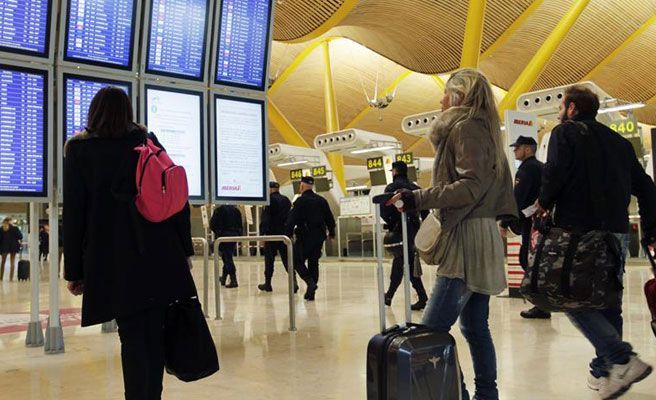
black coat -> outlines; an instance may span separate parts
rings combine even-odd
[[[535,203],[540,194],[544,164],[534,157],[530,157],[522,162],[515,175],[514,190],[514,195],[518,208],[519,219],[507,219],[502,222],[502,226],[505,228],[511,227],[514,232],[521,234],[530,234],[532,223],[531,219],[525,217],[522,211]]]
[[[260,231],[261,235],[285,235],[285,227],[291,208],[291,200],[278,192],[272,192],[270,198],[270,205],[264,208],[261,218]]]
[[[656,238],[656,187],[637,159],[631,143],[620,135],[594,119],[576,118],[587,125],[593,140],[601,149],[599,171],[589,172],[585,161],[587,148],[577,125],[569,122],[557,126],[553,131],[550,139],[547,161],[544,169],[540,199],[541,206],[548,209],[555,206],[554,219],[555,224],[563,228],[580,230],[605,229],[617,233],[628,233],[628,209],[632,193],[638,198],[642,225],[646,236]],[[593,178],[599,180],[606,205],[606,211],[602,218],[595,215],[590,183]]]
[[[222,205],[217,208],[214,211],[210,221],[210,227],[216,237],[235,236],[241,236],[243,232],[242,216],[241,213],[237,207],[230,205]]]
[[[400,214],[394,205],[387,206],[383,205],[381,209],[381,216],[387,225],[390,232],[394,232],[400,239],[402,233],[401,212]],[[387,193],[393,193],[400,189],[417,190],[421,188],[409,180],[406,176],[398,175],[394,177],[393,182],[386,186],[385,191]],[[409,241],[413,242],[420,225],[419,214],[415,211],[407,212],[408,222],[408,229]],[[422,217],[428,216],[428,211],[422,211]]]
[[[68,142],[64,164],[64,209],[63,224],[66,240],[64,248],[65,258],[65,280],[70,281],[82,280],[84,284],[82,315],[82,327],[130,315],[156,305],[165,305],[176,299],[196,296],[196,289],[185,258],[193,254],[190,221],[190,210],[188,205],[180,212],[164,222],[152,223],[143,219],[128,202],[121,200],[112,193],[136,196],[135,172],[138,156],[134,149],[143,139],[143,134],[134,132],[122,139],[109,138],[83,137]],[[138,238],[143,240],[143,252],[139,251]]]
[[[321,246],[326,238],[326,231],[331,237],[335,237],[335,220],[328,203],[324,198],[318,195],[313,190],[308,190],[295,200],[286,225],[286,232],[287,236],[292,237],[296,232],[296,239],[302,242],[308,247]]]
[[[0,228],[0,253],[4,254],[11,253],[16,253],[20,252],[21,247],[21,243],[23,236],[19,228],[14,225],[10,225],[9,229],[5,232],[4,229]]]

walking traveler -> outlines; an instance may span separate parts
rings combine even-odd
[[[436,209],[442,232],[436,238],[435,253],[431,264],[438,265],[436,281],[423,318],[423,323],[436,331],[448,332],[459,317],[461,330],[469,345],[474,366],[475,400],[498,400],[496,354],[488,324],[490,296],[501,293],[506,287],[504,260],[504,247],[496,220],[517,214],[517,209],[512,190],[512,179],[505,152],[498,113],[490,83],[482,73],[473,69],[463,69],[453,74],[447,82],[442,104],[442,112],[432,127],[429,138],[436,151],[431,188],[410,191],[404,188],[388,202],[402,207],[406,211]],[[463,380],[463,400],[470,399]]]
[[[12,281],[14,277],[16,254],[21,251],[21,244],[23,236],[19,228],[14,225],[12,217],[6,217],[3,221],[0,230],[0,251],[1,255],[0,268],[0,281],[2,281],[4,277],[5,266],[8,255],[10,259],[10,269],[9,280]]]
[[[240,211],[236,206],[230,205],[221,205],[215,209],[210,221],[210,228],[214,233],[216,238],[235,236],[241,236],[243,233],[243,228],[242,215]],[[233,242],[227,243],[220,243],[219,248],[223,264],[222,275],[219,279],[221,284],[227,288],[238,288],[238,282],[236,272],[236,266],[233,258],[237,248],[237,243]],[[230,281],[226,282],[229,276]]]
[[[390,306],[394,295],[401,283],[403,278],[403,267],[404,259],[402,247],[402,229],[401,216],[393,205],[382,207],[382,217],[388,226],[389,232],[386,236],[386,242],[392,241],[396,246],[392,247],[388,247],[393,253],[392,269],[390,279],[390,285],[385,295],[385,304]],[[419,268],[415,268],[415,263],[420,263],[419,259],[415,257],[414,240],[420,225],[419,216],[417,212],[410,212],[407,217],[408,221],[408,246],[409,258],[408,262],[411,268],[411,283],[416,292],[418,297],[418,301],[410,306],[412,310],[424,310],[428,297],[419,273]],[[392,169],[393,181],[385,188],[385,192],[389,193],[393,193],[401,189],[416,190],[421,188],[409,180],[407,174],[408,167],[404,162],[400,161],[392,163]]]
[[[270,193],[270,204],[264,208],[261,217],[260,234],[265,235],[285,235],[285,226],[291,207],[291,201],[285,196],[280,193],[280,187],[279,183],[273,181],[269,183]],[[288,270],[288,256],[287,245],[282,242],[265,242],[264,246],[265,268],[265,283],[258,285],[258,290],[269,292],[273,290],[271,282],[273,275],[275,258],[278,253],[286,270]],[[295,281],[295,292],[299,289]]]
[[[618,249],[625,242],[629,227],[628,210],[632,195],[637,196],[645,243],[656,244],[656,187],[637,159],[631,143],[595,119],[600,105],[597,95],[589,89],[582,86],[572,86],[565,91],[560,107],[560,124],[552,131],[539,200],[535,203],[542,215],[551,212],[554,225],[568,232],[585,233],[595,231],[607,231],[615,234]],[[616,269],[619,304],[604,310],[575,310],[567,312],[567,316],[595,348],[597,357],[591,362],[587,386],[598,391],[601,399],[614,399],[620,396],[634,384],[645,378],[652,372],[652,368],[637,357],[629,343],[623,341],[623,323],[621,301],[624,266],[623,257],[618,257],[619,261]],[[597,155],[596,169],[587,168],[593,155]]]
[[[105,87],[96,94],[90,105],[86,130],[69,140],[64,149],[64,205],[63,226],[66,239],[64,246],[65,259],[64,274],[70,293],[82,296],[82,326],[88,326],[116,319],[119,329],[125,393],[126,400],[160,399],[165,360],[164,323],[168,307],[173,302],[198,296],[190,271],[193,248],[191,239],[190,210],[188,204],[179,212],[161,223],[147,222],[136,209],[133,199],[137,196],[136,171],[139,155],[134,149],[144,143],[148,137],[157,143],[155,135],[147,135],[145,128],[136,125],[130,100],[121,88]]]

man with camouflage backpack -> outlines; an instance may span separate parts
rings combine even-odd
[[[628,230],[628,209],[632,193],[638,198],[641,219],[646,242],[652,244],[656,243],[656,188],[638,161],[631,144],[619,135],[595,120],[600,105],[597,95],[583,86],[572,86],[565,91],[560,108],[559,118],[561,122],[553,131],[550,139],[547,162],[545,166],[540,197],[536,203],[540,214],[545,215],[553,209],[553,224],[565,232],[580,232],[605,231],[614,233],[625,244]],[[618,305],[608,309],[597,309],[585,308],[568,310],[567,315],[573,323],[594,346],[597,356],[590,365],[591,373],[588,379],[588,387],[598,391],[602,399],[615,399],[630,389],[631,385],[644,379],[652,372],[652,367],[639,359],[629,343],[622,341],[622,319],[621,300]],[[607,295],[621,299],[624,261],[622,254],[616,266],[617,280],[616,291]],[[593,149],[602,161],[598,170],[590,170],[586,161]],[[602,204],[604,212],[601,217],[596,214]],[[583,135],[589,135],[583,140]]]

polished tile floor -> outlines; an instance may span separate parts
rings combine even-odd
[[[257,286],[264,270],[260,263],[245,260],[238,262],[240,288],[223,291],[223,321],[209,320],[220,354],[221,372],[201,382],[185,384],[166,376],[163,399],[345,399],[365,399],[365,353],[368,340],[378,330],[375,269],[373,263],[324,261],[317,301],[308,303],[296,296],[298,332],[291,334],[287,331],[288,313],[286,282],[282,267],[278,267],[274,280],[274,294],[258,293]],[[592,348],[562,315],[558,315],[549,321],[523,321],[517,314],[527,306],[520,300],[499,297],[492,300],[490,321],[497,348],[501,399],[512,399],[597,399],[596,394],[586,389],[587,364],[593,353]],[[99,326],[87,328],[69,327],[64,329],[66,354],[45,356],[42,349],[25,349],[23,332],[0,334],[0,399],[34,400],[57,399],[122,399],[122,383],[118,339],[116,334],[101,334]],[[626,336],[645,360],[656,363],[656,341],[648,325],[648,312],[643,300],[642,285],[649,276],[649,270],[635,261],[627,274],[625,306]],[[1,282],[0,287],[0,324],[29,311],[29,283]],[[623,399],[643,400],[656,399],[656,375],[634,387]],[[471,385],[471,362],[466,344],[457,329],[454,333],[460,347],[461,360],[467,380]],[[391,309],[386,312],[390,323],[399,322],[403,317],[402,299],[397,296]],[[73,309],[80,307],[80,300],[68,295],[61,284],[61,307]],[[47,284],[42,282],[42,310],[47,308]],[[197,259],[195,273],[198,284],[202,285],[201,264]],[[424,281],[429,287],[433,279],[432,271],[426,267]],[[421,313],[414,313],[415,321],[421,318]]]

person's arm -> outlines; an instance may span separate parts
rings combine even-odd
[[[67,153],[64,158],[63,191],[64,198],[66,199],[63,206],[63,222],[64,232],[67,239],[64,248],[64,278],[68,281],[80,281],[84,279],[83,266],[83,245],[86,232],[87,191],[82,174],[83,168],[80,164],[77,152],[77,146],[71,142],[67,149]]]
[[[656,243],[656,187],[650,176],[646,172],[640,164],[635,156],[632,146],[628,143],[632,156],[631,175],[632,189],[632,194],[637,197],[642,228],[645,241],[651,244]]]
[[[458,173],[458,178],[454,183],[414,191],[414,205],[417,210],[466,207],[477,201],[483,193],[483,180],[492,178],[485,176],[494,173],[487,163],[490,161],[480,143],[481,139],[480,130],[475,128],[469,131],[466,128],[472,124],[463,124],[467,126],[460,127],[461,131],[454,133],[457,137],[455,141],[455,167]]]
[[[285,229],[286,234],[289,238],[293,237],[295,227],[296,227],[299,221],[301,212],[301,204],[298,199],[294,204],[290,211],[287,221]]]
[[[564,126],[560,125],[553,130],[550,139],[548,149],[547,161],[543,170],[542,183],[539,200],[538,201],[541,208],[545,210],[549,210],[554,207],[555,202],[570,174],[574,160],[574,154],[573,149],[568,137],[568,132]]]
[[[212,216],[210,220],[210,228],[217,238],[220,227],[220,219],[219,212],[220,208],[216,208],[213,212]]]
[[[191,233],[191,215],[189,203],[187,203],[182,210],[175,215],[173,219],[174,226],[177,233],[181,242],[186,257],[190,257],[194,255],[194,251]]]
[[[327,201],[324,201],[324,219],[326,226],[328,230],[328,235],[330,238],[334,238],[336,236],[335,231],[336,224],[335,221],[333,214]]]

